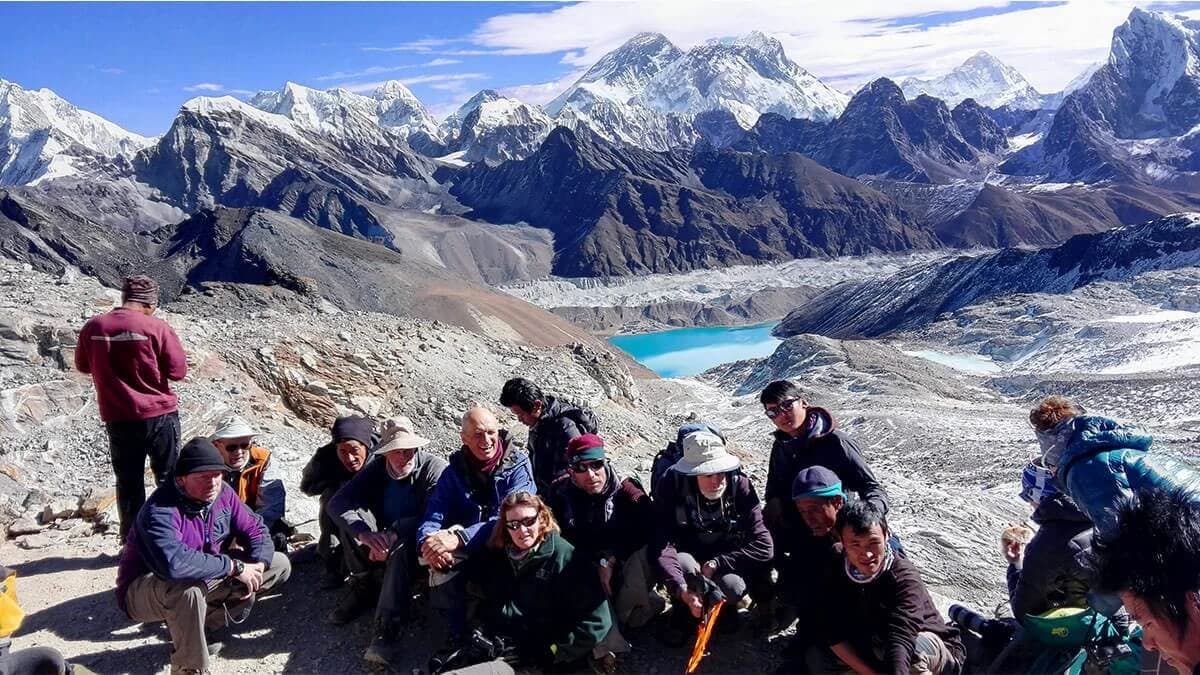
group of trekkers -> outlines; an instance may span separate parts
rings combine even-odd
[[[955,621],[945,620],[888,520],[890,499],[854,441],[791,380],[772,381],[759,395],[762,411],[775,427],[763,500],[721,429],[701,421],[686,422],[655,460],[648,483],[617,471],[613,459],[623,450],[604,439],[593,411],[545,393],[529,379],[513,378],[499,391],[498,402],[529,429],[522,447],[485,405],[463,413],[460,447],[442,460],[408,418],[339,417],[305,468],[300,490],[319,499],[321,586],[344,593],[328,621],[344,625],[375,609],[367,661],[394,666],[405,647],[400,638],[422,596],[447,640],[428,663],[433,672],[512,672],[512,667],[613,672],[631,645],[627,638],[649,629],[668,647],[683,647],[695,635],[737,632],[746,618],[762,639],[796,622],[779,671],[872,673],[1065,672],[1112,670],[1154,651],[1181,674],[1200,673],[1200,502],[1192,470],[1151,449],[1151,438],[1137,428],[1093,415],[1065,398],[1050,395],[1029,413],[1041,451],[1022,471],[1022,496],[1033,508],[1036,535],[1007,534],[1002,548],[1009,565],[1010,619],[983,619],[966,608],[954,607]],[[122,307],[87,321],[75,356],[79,371],[92,374],[111,445],[123,542],[117,578],[117,602],[133,621],[167,623],[173,672],[207,672],[221,644],[210,639],[223,628],[244,621],[261,594],[277,591],[290,575],[284,486],[251,425],[237,415],[223,418],[207,436],[192,438],[177,450],[180,422],[169,382],[186,376],[184,352],[171,328],[153,316],[158,291],[146,276],[125,282]],[[148,454],[159,486],[147,501],[140,477]],[[1066,657],[1046,667],[1045,654]]]

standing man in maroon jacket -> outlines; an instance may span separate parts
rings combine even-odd
[[[170,479],[177,458],[180,433],[177,398],[168,382],[183,380],[187,371],[186,356],[177,335],[167,323],[152,316],[158,306],[158,286],[154,280],[144,275],[125,278],[122,290],[122,306],[87,321],[80,332],[75,357],[76,369],[93,377],[100,415],[109,436],[111,458],[115,476],[122,543],[146,498],[143,476],[147,454],[159,486]]]

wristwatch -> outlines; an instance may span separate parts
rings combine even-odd
[[[245,563],[242,561],[237,559],[233,559],[233,568],[231,576],[237,577],[243,574],[245,570]]]

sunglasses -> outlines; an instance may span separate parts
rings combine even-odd
[[[773,407],[765,407],[764,414],[770,419],[774,419],[783,414],[792,412],[794,406],[801,399],[795,398],[786,399]]]
[[[507,521],[505,525],[507,529],[514,532],[522,528],[529,529],[535,526],[538,520],[538,516],[531,516],[523,519],[516,519]]]
[[[240,444],[229,444],[225,445],[225,448],[230,451],[246,450],[250,448],[252,444],[250,443],[242,443]]]
[[[604,470],[605,464],[603,460],[596,460],[592,461],[579,462],[572,465],[571,470],[575,473],[581,474],[589,472],[594,473],[598,473]]]

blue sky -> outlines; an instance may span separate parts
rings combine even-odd
[[[839,89],[852,90],[877,76],[929,76],[947,71],[982,48],[1020,70],[1041,92],[1054,92],[1091,63],[1105,59],[1113,30],[1136,4],[1171,11],[1197,13],[1200,3],[1115,0],[907,0],[903,2],[812,2],[783,0],[707,3],[696,0],[659,0],[633,3],[257,3],[1,4],[0,76],[27,88],[49,87],[69,101],[147,136],[165,132],[180,104],[195,95],[233,95],[246,98],[254,91],[279,88],[286,80],[320,88],[339,86],[365,92],[387,79],[402,79],[435,114],[444,115],[481,88],[493,88],[533,103],[544,103],[566,87],[599,57],[639,31],[658,31],[684,49],[711,38],[760,30],[779,38],[793,60]]]

